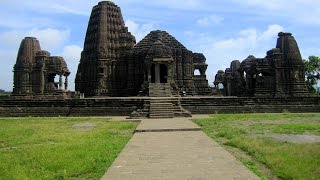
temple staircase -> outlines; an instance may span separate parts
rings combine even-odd
[[[135,111],[132,112],[129,118],[133,119],[138,118],[155,118],[159,119],[163,118],[184,117],[190,117],[192,116],[190,112],[182,108],[181,104],[180,103],[180,97],[178,96],[173,96],[171,91],[171,87],[169,83],[150,83],[149,86],[149,98],[144,100],[143,106],[142,107],[138,107]]]
[[[151,99],[150,102],[149,118],[174,118],[173,105],[170,99],[164,98],[166,99],[160,99],[156,98],[158,99]]]
[[[149,114],[149,118],[172,118],[174,117],[173,110],[173,105],[170,99],[171,98],[165,98],[171,96],[171,88],[169,83],[150,83],[149,86],[149,97],[151,97],[150,102]]]
[[[149,114],[149,118],[172,118],[177,116],[190,117],[191,113],[183,109],[179,103],[179,99],[176,97],[172,97],[171,88],[169,83],[150,83],[149,86],[149,95],[150,99]]]

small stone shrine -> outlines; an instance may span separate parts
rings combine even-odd
[[[278,97],[305,97],[310,95],[306,87],[305,81],[304,66],[298,45],[291,33],[287,33],[279,32],[276,47],[268,51],[265,58],[256,58],[251,55],[241,62],[237,60],[231,62],[231,66],[224,71],[226,72],[220,71],[217,73],[214,84],[217,86],[222,83],[224,87],[224,95],[229,96],[245,96]]]
[[[12,96],[17,96],[27,97],[38,96],[46,96],[48,97],[52,95],[64,95],[68,87],[68,77],[70,73],[68,69],[67,65],[63,57],[55,56],[51,56],[49,52],[41,49],[39,41],[33,37],[27,37],[22,40],[18,53],[16,63],[14,66],[14,84]],[[59,75],[59,81],[55,83],[55,77]]]

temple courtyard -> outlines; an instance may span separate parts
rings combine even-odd
[[[299,114],[285,113],[274,114],[264,113],[262,114],[229,114],[195,115],[191,118],[149,119],[128,119],[124,117],[70,117],[36,118],[32,117],[22,118],[1,118],[0,137],[0,158],[4,160],[0,164],[0,173],[3,179],[141,179],[317,179],[319,173],[320,113]]]

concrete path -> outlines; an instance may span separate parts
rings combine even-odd
[[[168,179],[177,180],[234,179],[260,179],[238,161],[224,149],[203,133],[197,125],[185,118],[175,118],[173,119],[158,119],[152,120],[150,119],[142,120],[133,137],[128,143],[108,170],[102,179],[113,180],[150,180],[157,179],[166,180]]]

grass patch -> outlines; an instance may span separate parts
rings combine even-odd
[[[272,175],[283,179],[318,179],[320,176],[320,143],[308,143],[300,144],[296,143],[280,142],[268,137],[267,135],[286,134],[303,134],[320,135],[320,114],[296,114],[285,113],[281,114],[223,114],[211,115],[210,118],[195,120],[196,123],[201,126],[204,132],[224,146],[249,168],[263,179],[273,179]],[[250,159],[243,159],[233,148],[238,149],[250,156]],[[267,174],[262,167],[265,167],[271,170],[272,174]]]
[[[277,133],[286,134],[298,134],[309,133],[320,134],[320,123],[318,124],[308,123],[310,124],[303,123],[305,124],[281,124],[276,127],[273,132]]]
[[[108,118],[64,118],[0,118],[0,169],[1,179],[70,179],[74,178],[79,179],[100,179],[108,167],[109,167],[131,137],[133,132],[137,125],[136,123],[126,122],[108,122]]]

